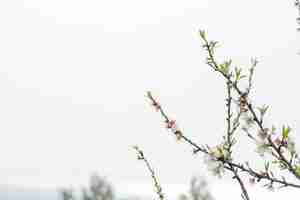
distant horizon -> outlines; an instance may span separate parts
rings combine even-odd
[[[127,198],[131,198],[152,199],[157,197],[152,184],[150,183],[129,183],[127,184],[123,183],[113,185],[115,193],[115,197],[118,199]],[[258,184],[254,185],[247,183],[248,189],[253,199],[258,200],[263,200],[267,198],[274,200],[282,200],[282,198],[300,196],[300,192],[293,188],[285,188],[273,191],[269,191],[268,189],[264,188]],[[209,189],[215,200],[220,200],[223,198],[229,198],[232,200],[240,200],[240,189],[237,185],[227,181],[221,180],[209,185]],[[3,188],[4,186],[7,189],[8,193],[14,192],[18,192],[41,193],[41,194],[46,193],[52,194],[56,193],[59,197],[59,188],[51,188],[27,187],[8,186],[0,185],[0,195],[4,193]],[[163,191],[165,195],[166,199],[171,199],[176,200],[180,194],[188,194],[189,185],[179,184],[169,184],[163,186]],[[81,192],[75,187],[75,193]]]

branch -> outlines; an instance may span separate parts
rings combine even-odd
[[[235,163],[229,160],[224,160],[223,158],[219,158],[215,157],[216,160],[221,162],[225,164],[224,168],[231,171],[230,166],[237,168],[243,172],[245,172],[251,176],[259,180],[267,180],[271,182],[280,184],[286,187],[287,186],[298,188],[300,188],[300,185],[288,182],[284,179],[280,179],[273,177],[272,177],[267,174],[262,173],[254,171],[250,167],[246,168],[244,165]],[[204,154],[212,156],[208,149],[203,146],[201,146],[196,143],[186,136],[185,136],[181,130],[177,130],[172,133],[178,138],[177,132],[181,133],[180,134],[180,139],[181,139],[193,147],[193,153],[197,154],[195,153],[201,152]],[[158,102],[152,95],[151,92],[147,92],[147,96],[150,101],[155,108],[161,115],[163,118],[166,124],[170,124],[171,121],[160,104]]]
[[[248,88],[248,91],[244,92],[239,88],[236,81],[231,80],[231,76],[223,70],[221,70],[222,68],[217,63],[214,57],[214,53],[215,43],[217,42],[209,42],[207,39],[204,31],[200,31],[200,35],[204,43],[203,46],[206,51],[207,51],[208,55],[207,60],[207,64],[212,67],[215,71],[219,72],[226,80],[228,82],[232,85],[235,90],[240,96],[244,100],[244,104],[247,108],[246,113],[248,109],[249,110],[253,118],[253,120],[257,125],[262,132],[266,130],[263,125],[263,121],[259,119],[256,113],[253,108],[252,104],[247,100],[248,95],[250,91],[250,88]],[[281,161],[285,163],[288,168],[289,171],[298,179],[300,179],[300,174],[298,174],[296,170],[288,160],[281,152],[280,150],[269,137],[268,140],[270,147],[276,152],[277,152],[279,157]],[[251,72],[249,79],[249,81],[251,81],[253,72]],[[254,66],[258,63],[256,62],[255,62],[253,66]],[[251,84],[249,84],[249,87],[251,87]]]
[[[299,15],[296,20],[297,20],[298,25],[300,25],[300,1],[299,0],[295,0],[294,4],[298,11],[298,15]],[[300,31],[300,27],[298,27],[297,30]]]
[[[154,186],[156,190],[156,192],[160,200],[164,200],[164,194],[162,193],[162,189],[159,183],[158,178],[157,178],[153,169],[148,161],[145,156],[142,150],[140,150],[138,146],[134,146],[133,148],[137,151],[138,156],[138,160],[140,160],[144,161],[144,164],[145,162],[147,168],[151,175],[151,177],[154,183]]]
[[[231,119],[232,115],[231,110],[231,103],[232,99],[231,92],[232,87],[230,82],[227,82],[226,87],[227,85],[227,100],[226,104],[227,110],[227,115],[226,119],[227,123],[227,135],[228,151],[230,155],[230,159],[231,157],[231,148],[233,144],[232,139],[232,134],[235,132],[233,131],[232,133],[231,127]],[[234,175],[234,177],[233,178],[237,180],[241,188],[242,192],[242,197],[246,200],[250,200],[248,193],[244,184],[238,173],[238,172],[232,164],[231,165],[230,163],[229,168],[232,172]]]
[[[242,191],[242,195],[243,199],[248,200],[250,200],[248,193],[244,184],[237,171],[237,169],[236,171],[232,165],[229,167],[231,168],[233,173],[234,173],[234,177],[232,178],[237,179],[238,182],[240,186]]]

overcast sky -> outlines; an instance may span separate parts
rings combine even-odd
[[[149,176],[143,164],[137,161],[131,146],[138,144],[148,156],[164,184],[187,184],[193,175],[206,173],[201,156],[194,158],[188,146],[179,144],[165,130],[158,114],[153,111],[145,97],[145,92],[150,90],[158,97],[171,115],[178,120],[180,125],[188,135],[200,143],[217,144],[224,130],[224,81],[204,64],[205,55],[198,34],[199,28],[207,30],[210,38],[221,42],[220,57],[232,58],[237,66],[249,66],[251,57],[257,57],[260,61],[255,77],[254,104],[271,104],[271,112],[267,123],[277,125],[290,124],[295,132],[300,129],[300,119],[297,111],[300,99],[298,93],[300,56],[296,54],[300,51],[299,35],[296,31],[297,10],[293,6],[293,2],[284,1],[256,0],[249,1],[231,0],[224,1],[212,0],[185,1],[157,0],[148,1],[142,0],[50,0],[16,0],[12,1],[0,1],[0,102],[0,156],[1,160],[0,175],[0,184],[47,187],[85,184],[90,173],[95,171],[107,177],[115,184],[135,184],[149,181]],[[249,156],[248,149],[244,147],[239,150]]]

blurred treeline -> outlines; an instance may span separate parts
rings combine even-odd
[[[60,190],[60,195],[62,200],[116,200],[116,195],[113,188],[112,184],[107,181],[106,178],[100,176],[96,174],[92,174],[90,178],[88,187],[82,187],[80,192],[76,194],[76,192],[71,188],[64,188]],[[190,182],[189,186],[189,190],[187,193],[183,193],[178,196],[177,200],[214,200],[214,199],[208,187],[208,183],[205,178],[201,177],[193,177]],[[143,200],[143,194],[138,198],[141,200]]]

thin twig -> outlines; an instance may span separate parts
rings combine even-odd
[[[232,165],[230,165],[230,167],[233,173],[234,173],[234,177],[232,178],[237,179],[238,182],[241,188],[243,194],[242,197],[246,200],[250,200],[250,198],[247,191],[245,186],[237,171],[237,169],[236,171]]]
[[[151,175],[151,177],[154,183],[154,186],[156,190],[156,192],[160,200],[164,200],[164,195],[162,191],[162,188],[159,183],[158,178],[157,178],[153,169],[148,161],[145,156],[142,150],[140,150],[138,146],[134,146],[133,148],[137,151],[138,156],[138,160],[140,160],[144,161],[144,164],[145,162],[147,168]]]
[[[231,90],[232,88],[230,82],[228,82],[226,83],[227,89],[227,100],[226,104],[227,110],[227,115],[226,119],[227,123],[227,135],[228,151],[231,157],[232,138],[231,138],[233,133],[231,129],[231,119],[232,115],[231,110],[231,100],[232,102]],[[241,188],[243,195],[242,195],[245,199],[246,200],[250,200],[247,190],[243,182],[238,173],[238,172],[232,164],[229,164],[230,167],[229,168],[232,172],[234,175],[234,180],[235,178],[238,182]]]

